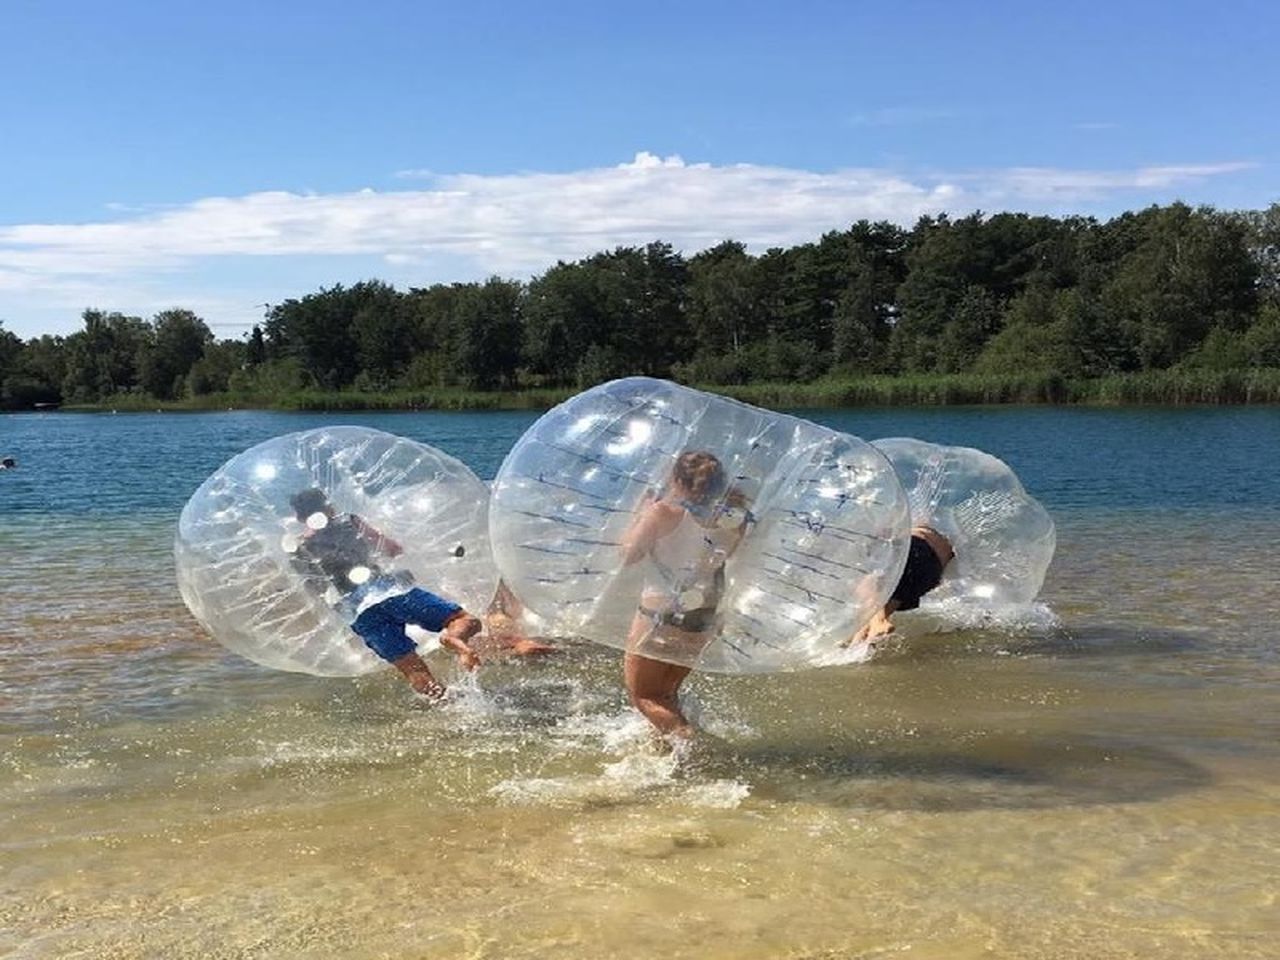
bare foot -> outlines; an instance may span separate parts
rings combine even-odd
[[[391,662],[393,666],[400,671],[413,689],[420,697],[431,701],[438,700],[445,695],[445,687],[434,676],[427,665],[416,652],[411,652]]]
[[[488,628],[487,635],[487,645],[495,653],[507,653],[518,656],[537,655],[557,652],[555,647],[537,640],[526,637],[514,619],[504,612],[492,612],[486,618]]]
[[[665,733],[660,732],[655,729],[651,730],[648,742],[649,749],[656,755],[665,756],[674,753],[684,756],[698,739],[697,731],[693,727],[686,724],[675,728]]]
[[[481,656],[466,642],[481,631],[482,625],[479,619],[469,614],[464,613],[450,620],[440,634],[440,642],[442,646],[454,652],[461,667],[469,672],[482,664]]]
[[[424,678],[415,678],[411,680],[411,685],[416,695],[421,699],[430,703],[438,702],[443,699],[446,693],[445,687],[433,678],[428,677]]]
[[[532,638],[521,637],[513,639],[508,643],[504,643],[504,646],[517,656],[524,656],[549,654],[558,652],[557,648],[551,645]]]

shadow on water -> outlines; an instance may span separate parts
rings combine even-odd
[[[1111,624],[1084,624],[1055,630],[1044,636],[1029,638],[1026,644],[1018,646],[1020,651],[1057,656],[1090,657],[1149,655],[1161,656],[1192,651],[1205,645],[1206,638],[1188,631],[1168,628],[1128,627]]]
[[[949,660],[967,657],[988,657],[994,654],[1020,656],[1042,656],[1085,659],[1090,658],[1158,656],[1183,654],[1203,648],[1209,642],[1205,637],[1189,631],[1158,627],[1133,627],[1111,624],[1076,623],[1069,626],[1054,627],[1044,633],[1019,635],[990,629],[970,629],[922,634],[895,634],[883,642],[875,658],[875,663],[913,661]]]
[[[967,750],[868,745],[853,742],[718,750],[710,751],[698,773],[717,776],[747,776],[755,798],[785,802],[805,802],[853,808],[930,811],[956,811],[990,809],[1035,809],[1151,802],[1207,786],[1213,779],[1206,770],[1168,751],[1115,739],[1043,739],[1008,736],[987,738]]]

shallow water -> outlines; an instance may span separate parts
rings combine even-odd
[[[1059,521],[1059,547],[1040,608],[1006,622],[960,624],[922,614],[900,618],[903,630],[866,665],[768,678],[693,677],[691,701],[710,737],[688,758],[657,755],[621,695],[616,652],[581,643],[544,662],[497,663],[458,683],[444,708],[420,709],[391,675],[330,681],[270,672],[221,652],[188,617],[175,590],[169,545],[180,504],[216,465],[257,440],[324,422],[361,422],[437,444],[490,476],[530,414],[13,416],[0,418],[0,452],[18,456],[21,468],[0,475],[0,956],[26,957],[795,957],[1274,957],[1280,955],[1280,595],[1273,546],[1280,537],[1280,410],[1110,410],[1004,409],[814,412],[815,417],[869,437],[903,434],[982,447],[1007,459]]]

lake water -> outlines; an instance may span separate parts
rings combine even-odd
[[[187,615],[175,588],[170,545],[180,506],[211,470],[254,442],[324,423],[362,423],[441,446],[489,478],[533,414],[284,415],[276,413],[0,416],[0,451],[21,464],[0,476],[0,956],[27,957],[889,958],[1280,957],[1280,481],[1280,409],[1155,409],[955,408],[808,412],[815,419],[869,438],[900,435],[981,447],[1007,460],[1058,521],[1059,548],[1039,607],[1015,623],[955,625],[904,615],[901,633],[866,665],[772,677],[695,676],[687,686],[700,723],[713,735],[688,764],[655,754],[622,695],[617,652],[578,642],[544,662],[496,663],[458,682],[446,706],[422,709],[392,674],[333,681],[267,671],[221,651]]]

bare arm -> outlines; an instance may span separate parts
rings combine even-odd
[[[896,600],[890,599],[873,617],[850,637],[842,642],[841,646],[847,647],[851,645],[869,642],[893,633],[895,629],[891,619],[893,614],[899,608]]]
[[[729,550],[727,555],[732,555],[738,548],[749,531],[756,521],[754,515],[743,507],[745,515],[742,522],[737,529],[735,538],[733,543]]]
[[[624,565],[632,565],[645,557],[658,539],[671,531],[680,520],[680,509],[658,499],[647,503],[639,512],[621,539],[622,552]]]

